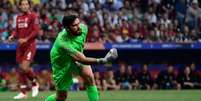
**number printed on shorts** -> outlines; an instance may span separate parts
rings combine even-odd
[[[30,60],[31,58],[32,53],[30,51],[27,55],[27,60]]]

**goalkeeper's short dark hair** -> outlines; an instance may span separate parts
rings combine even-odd
[[[75,20],[75,19],[79,17],[75,15],[67,15],[69,16],[64,16],[62,21],[62,25],[65,27],[69,27]]]

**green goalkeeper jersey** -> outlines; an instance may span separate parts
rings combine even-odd
[[[64,69],[68,69],[71,65],[73,62],[72,55],[76,54],[79,50],[79,52],[83,52],[84,42],[85,44],[86,37],[88,30],[87,26],[83,24],[80,24],[81,33],[82,34],[78,36],[74,36],[70,35],[69,31],[65,29],[64,29],[59,33],[51,50],[50,55],[51,62],[53,69],[56,68],[60,70],[66,68]]]

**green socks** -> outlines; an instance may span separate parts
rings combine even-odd
[[[56,94],[54,94],[49,96],[44,100],[47,101],[56,101]]]
[[[88,94],[89,101],[99,101],[99,93],[96,86],[88,86],[86,92],[87,90],[87,96]],[[56,101],[56,94],[54,94],[49,96],[44,100],[47,101]]]
[[[96,86],[88,86],[87,89],[87,93],[89,100],[90,101],[99,101],[99,93]]]

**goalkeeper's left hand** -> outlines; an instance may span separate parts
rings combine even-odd
[[[116,58],[117,60],[118,54],[117,49],[115,48],[114,48],[110,49],[110,50],[106,55],[104,58],[101,58],[97,60],[99,64],[100,63],[106,63],[114,61]]]

